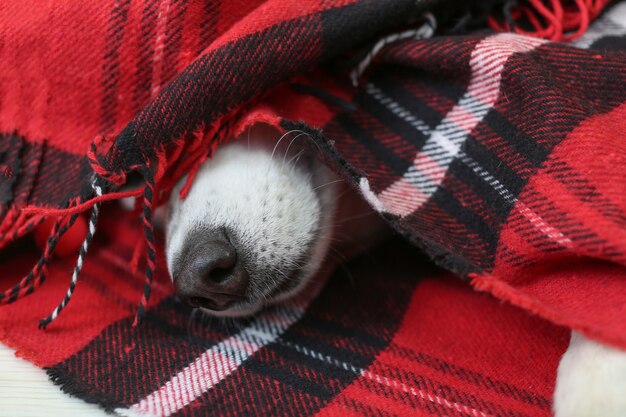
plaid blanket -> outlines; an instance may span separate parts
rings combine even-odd
[[[390,224],[438,265],[461,276],[478,289],[601,341],[626,347],[626,229],[625,146],[622,138],[626,119],[626,2],[617,2],[572,43],[550,43],[582,32],[608,2],[551,2],[553,8],[536,8],[538,1],[522,2],[513,12],[495,13],[504,2],[489,2],[490,26],[514,33],[495,33],[484,28],[472,34],[452,35],[460,29],[439,18],[441,36],[431,37],[435,22],[454,2],[420,1],[224,1],[66,2],[55,4],[27,0],[0,4],[0,217],[0,244],[4,254],[2,304],[36,293],[0,310],[0,338],[40,365],[69,392],[123,414],[203,414],[215,406],[223,414],[345,413],[406,414],[417,409],[433,414],[546,415],[556,360],[564,347],[562,331],[449,281],[401,244],[381,250],[381,258],[402,260],[375,274],[357,260],[353,266],[363,286],[352,290],[334,279],[315,301],[299,300],[244,323],[207,325],[175,302],[159,268],[158,245],[151,223],[152,208],[164,201],[175,181],[196,169],[222,141],[261,121],[291,133],[304,132],[322,159],[353,183]],[[142,198],[147,253],[144,284],[127,267],[138,238],[120,213],[99,215],[102,203],[126,196]],[[51,259],[60,239],[88,211],[88,230],[77,261]],[[16,257],[10,244],[43,224],[45,218],[56,218],[40,257],[22,248]],[[530,373],[500,359],[539,352],[547,359]],[[30,329],[35,313],[45,327],[65,308],[75,288],[83,291],[46,333]],[[145,179],[145,188],[121,193],[117,189],[136,173]],[[145,324],[132,329],[133,294],[142,292],[138,316]],[[61,287],[73,267],[70,290]],[[84,286],[75,286],[84,264]],[[458,338],[474,331],[472,342]],[[85,254],[95,238],[91,256]]]
[[[144,278],[129,267],[136,242],[142,235],[141,225],[111,207],[103,213],[101,232],[95,239],[92,256],[87,257],[81,285],[63,317],[42,333],[35,324],[67,290],[67,273],[74,261],[66,257],[50,265],[48,282],[36,292],[37,304],[24,300],[4,307],[0,316],[0,339],[18,349],[18,354],[46,369],[51,379],[66,392],[123,416],[302,416],[495,416],[548,417],[558,361],[568,344],[570,332],[471,289],[467,284],[436,267],[410,245],[399,240],[386,244],[369,254],[353,260],[332,273],[329,267],[322,275],[331,274],[317,298],[306,297],[264,312],[252,319],[226,322],[194,313],[177,300],[164,267],[156,278],[149,310],[141,326],[133,327],[137,293]],[[37,248],[27,246],[10,250],[0,262],[4,274],[0,281],[4,285],[23,274],[37,258]]]

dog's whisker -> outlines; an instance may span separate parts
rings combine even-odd
[[[337,179],[318,186],[314,188],[313,187],[313,191],[315,191],[319,189],[323,188],[327,186],[341,182],[345,181],[342,179]]]
[[[274,156],[278,148],[283,140],[287,137],[292,134],[299,133],[303,133],[302,131],[298,130],[291,130],[286,132],[278,139],[273,148],[269,160],[268,158],[268,163],[267,172],[271,171],[272,165],[272,161],[274,160]]]
[[[356,289],[356,281],[351,271],[347,266],[348,259],[335,248],[331,247],[329,255],[334,256],[338,258],[335,263],[346,275],[352,287]]]
[[[290,149],[293,144],[299,137],[304,136],[310,136],[308,133],[304,132],[302,132],[294,137],[289,144],[286,149],[284,154],[282,164],[285,165],[285,161]]]
[[[351,221],[360,219],[368,217],[372,217],[376,218],[377,214],[369,210],[367,210],[363,212],[349,217],[342,218],[338,220],[337,220],[333,223],[332,227],[336,227],[344,224]]]
[[[297,154],[292,157],[288,162],[287,160],[287,166],[294,166],[299,160],[300,156],[304,153],[304,150],[300,150]],[[292,162],[295,158],[297,158],[294,164],[294,165],[291,164]]]
[[[271,161],[274,157],[275,153],[284,138],[290,135],[295,133],[299,133],[306,134],[306,133],[300,130],[291,130],[286,132],[278,139],[278,140],[275,145],[270,156]]]

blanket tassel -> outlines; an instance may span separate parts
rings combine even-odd
[[[150,168],[146,167],[144,171],[144,176],[146,183],[144,190],[143,207],[143,220],[147,251],[147,256],[145,278],[142,297],[139,304],[138,309],[133,325],[134,327],[140,325],[146,314],[147,310],[147,305],[150,298],[152,287],[153,277],[156,270],[156,252],[155,245],[154,228],[152,216],[155,183],[153,174]]]
[[[32,270],[19,282],[9,289],[0,293],[0,305],[12,303],[30,294],[45,281],[46,277],[47,267],[51,259],[55,249],[60,239],[72,226],[80,214],[73,214],[65,224],[61,227],[62,219],[57,220],[54,224],[46,245],[44,252]]]
[[[99,213],[99,203],[95,203],[92,208],[87,233],[80,248],[79,255],[76,263],[68,290],[62,301],[57,306],[50,315],[41,320],[39,324],[39,329],[44,329],[52,322],[56,319],[61,312],[67,305],[71,299],[83,265],[84,259],[88,251],[91,242],[95,234]],[[96,196],[101,196],[103,192],[101,187],[97,185],[95,179],[92,186]],[[73,215],[74,220],[79,215]]]

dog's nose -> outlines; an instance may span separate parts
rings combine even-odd
[[[217,311],[225,310],[237,302],[244,300],[249,281],[249,275],[238,258],[236,249],[224,236],[217,233],[210,233],[191,239],[183,253],[180,271],[174,278],[174,285],[178,296],[185,303],[194,307],[202,307]]]

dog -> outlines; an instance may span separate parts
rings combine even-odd
[[[213,158],[204,163],[194,179],[188,195],[183,201],[178,196],[186,178],[181,179],[172,194],[166,217],[166,254],[168,269],[178,296],[183,302],[216,317],[239,317],[252,315],[266,305],[279,303],[303,291],[331,251],[338,250],[349,256],[383,240],[388,233],[383,221],[365,202],[301,144],[303,132],[281,136],[269,128],[255,127],[246,134],[218,148]],[[558,367],[553,407],[556,417],[626,417],[626,352],[593,341],[576,332],[572,332],[571,342]]]
[[[281,302],[302,291],[319,269],[331,249],[343,256],[350,256],[385,237],[384,222],[328,168],[300,144],[304,134],[286,135],[276,142],[276,132],[257,126],[246,136],[220,147],[214,156],[201,167],[186,198],[182,200],[177,196],[186,179],[182,179],[174,189],[169,202],[166,226],[166,257],[169,272],[179,298],[185,303],[216,316],[237,317],[252,315],[266,305]]]

